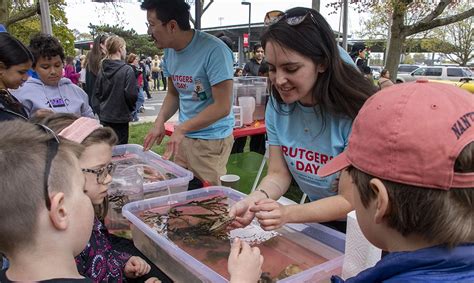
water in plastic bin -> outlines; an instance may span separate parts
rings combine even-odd
[[[106,227],[113,230],[129,230],[129,221],[122,216],[122,207],[127,203],[138,200],[143,200],[144,196],[143,185],[143,169],[141,165],[133,165],[115,173],[108,189],[109,204]]]

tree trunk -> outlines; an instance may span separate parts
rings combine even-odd
[[[390,32],[391,36],[389,42],[386,61],[386,67],[390,73],[391,80],[395,82],[396,81],[398,66],[400,62],[400,56],[402,51],[404,40],[405,42],[406,36],[404,30],[404,12],[398,9],[394,9],[392,16],[392,23]]]
[[[0,24],[6,25],[6,24],[8,17],[8,1],[4,0],[0,0]]]

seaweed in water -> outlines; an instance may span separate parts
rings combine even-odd
[[[167,212],[162,214],[151,211],[145,211],[140,214],[143,221],[152,227],[160,234],[166,234],[171,239],[178,239],[190,244],[212,245],[211,241],[202,240],[202,236],[211,236],[218,239],[228,239],[228,235],[224,228],[229,224],[229,220],[227,212],[228,205],[226,196],[218,196],[202,200],[194,200],[189,202],[176,205],[170,208]],[[215,229],[216,226],[220,229]]]

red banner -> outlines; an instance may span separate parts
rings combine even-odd
[[[249,34],[245,33],[243,35],[243,46],[244,48],[248,48],[249,46],[249,40],[248,35]]]

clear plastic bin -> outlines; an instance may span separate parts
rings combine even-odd
[[[145,177],[143,187],[144,193],[144,197],[148,198],[187,191],[189,183],[189,181],[193,179],[193,173],[168,160],[164,160],[161,156],[151,151],[144,152],[142,145],[132,144],[128,144],[124,145],[118,145],[113,148],[112,161],[118,163],[120,167],[121,162],[125,162],[132,159],[140,163],[145,164],[150,167],[145,167],[145,175],[148,168],[157,173],[162,178],[161,180],[153,181],[147,180],[146,175]],[[119,175],[122,168],[118,168],[114,174],[115,175]],[[127,166],[126,164],[122,166]]]
[[[255,98],[255,110],[253,114],[253,120],[261,120],[265,118],[265,107],[267,99],[267,77],[251,76],[247,76],[245,77],[234,77],[233,88],[234,105],[239,106],[238,98],[244,96],[250,96]]]
[[[143,212],[152,209],[156,211],[166,211],[172,206],[200,199],[204,199],[216,196],[226,196],[230,206],[246,195],[226,187],[215,186],[131,203],[123,207],[122,213],[132,224],[132,233],[135,246],[176,282],[227,282],[226,277],[214,270],[216,266],[222,270],[227,268],[227,255],[221,255],[229,250],[230,242],[219,249],[206,249],[206,247],[199,245],[198,249],[204,254],[208,255],[213,252],[224,257],[218,260],[209,258],[200,261],[163,234],[159,234],[147,224],[143,222],[139,216]],[[272,239],[259,245],[265,260],[263,269],[280,264],[283,257],[292,259],[294,264],[299,265],[307,264],[309,266],[299,273],[280,280],[277,282],[327,282],[332,274],[340,275],[342,269],[345,238],[344,234],[319,224],[288,224],[276,231],[280,233],[277,240]],[[310,254],[321,259],[319,264],[309,264],[314,261],[306,255],[299,255],[302,253]],[[258,222],[254,222],[250,225],[258,226]],[[304,264],[300,261],[303,256]]]

